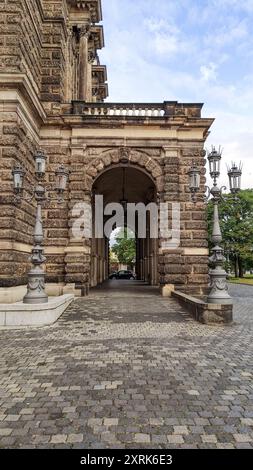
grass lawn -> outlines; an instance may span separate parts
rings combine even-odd
[[[229,282],[235,283],[238,284],[245,284],[252,285],[253,287],[253,275],[248,275],[243,278],[235,278],[233,277],[229,278]]]

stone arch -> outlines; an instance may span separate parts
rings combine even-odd
[[[150,156],[142,152],[130,149],[126,147],[122,147],[117,149],[113,149],[103,152],[100,156],[96,158],[85,168],[84,173],[85,189],[91,192],[94,180],[98,178],[106,169],[113,168],[114,165],[124,164],[128,164],[144,170],[151,176],[155,183],[158,192],[162,192],[164,189],[164,177],[162,168],[158,162]]]
[[[163,168],[155,158],[141,151],[124,147],[119,147],[114,149],[106,150],[89,162],[89,163],[84,169],[84,180],[86,184],[85,190],[91,199],[94,208],[94,201],[92,196],[96,193],[99,184],[97,181],[112,170],[122,167],[132,169],[146,175],[145,180],[150,181],[150,187],[147,186],[146,190],[150,190],[150,198],[147,192],[147,199],[151,201],[155,201],[156,195],[164,191],[164,181]],[[136,268],[137,278],[154,285],[157,285],[159,278],[159,240],[150,238],[150,217],[146,222],[146,238],[136,236],[136,260],[135,264]],[[93,287],[105,281],[109,272],[109,239],[101,236],[98,240],[93,237],[91,243],[90,280],[90,285]],[[109,194],[113,189],[108,184],[107,190]],[[140,178],[137,174],[137,182]]]

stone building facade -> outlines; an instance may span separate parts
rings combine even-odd
[[[137,276],[154,284],[174,284],[180,289],[200,291],[206,288],[208,280],[208,255],[206,217],[204,203],[192,204],[188,186],[188,171],[194,159],[201,169],[201,183],[203,193],[205,182],[205,156],[203,147],[213,120],[201,117],[202,104],[185,104],[176,102],[150,103],[105,103],[108,93],[106,66],[100,64],[98,52],[104,45],[101,5],[101,0],[0,0],[0,180],[0,287],[11,287],[26,284],[35,218],[34,202],[22,202],[18,205],[13,202],[12,168],[19,162],[26,170],[27,179],[32,183],[34,178],[34,150],[41,147],[47,154],[46,182],[53,183],[57,166],[61,163],[71,172],[63,204],[59,207],[54,201],[45,206],[43,213],[45,234],[45,251],[47,258],[47,282],[59,289],[77,288],[83,293],[108,277],[108,239],[73,238],[72,225],[75,218],[72,208],[81,201],[93,203],[94,195],[103,193],[107,202],[122,200],[122,176],[126,178],[127,199],[131,202],[148,202],[152,201],[179,202],[181,211],[181,240],[178,248],[163,247],[162,240],[143,239],[137,241]]]

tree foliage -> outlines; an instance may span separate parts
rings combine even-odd
[[[127,265],[133,265],[136,254],[136,244],[135,239],[128,229],[124,228],[122,228],[115,239],[115,243],[112,247],[111,251],[116,255],[119,262],[120,263]]]
[[[222,200],[219,205],[219,209],[221,228],[225,253],[229,255],[230,260],[234,263],[236,274],[242,276],[244,269],[251,269],[253,266],[253,190],[241,190],[235,197],[231,194],[224,195]],[[208,205],[208,218],[209,240],[211,246],[213,207],[211,200]]]

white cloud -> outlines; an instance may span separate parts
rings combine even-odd
[[[168,33],[170,33],[178,35],[180,32],[179,28],[174,24],[161,18],[149,17],[150,18],[145,18],[143,23],[146,28],[151,32]]]
[[[232,9],[235,11],[244,11],[249,13],[253,12],[253,0],[211,0],[210,4],[215,8],[220,9],[227,9],[231,10]]]
[[[185,53],[189,52],[192,45],[190,39],[186,39],[180,30],[175,23],[169,21],[162,18],[149,17],[144,19],[144,28],[148,31],[149,35],[149,41],[151,49],[155,51],[156,54],[170,58],[178,54]]]
[[[201,78],[205,81],[209,81],[216,80],[217,76],[217,72],[216,74],[217,69],[217,65],[213,63],[208,64],[210,65],[204,65],[200,67]]]
[[[165,56],[170,57],[175,54],[180,52],[182,50],[183,46],[175,35],[163,34],[161,34],[157,33],[154,39],[154,48],[158,54],[163,55],[167,55]]]
[[[206,35],[205,42],[206,44],[210,44],[214,47],[219,47],[223,48],[229,45],[237,44],[237,42],[247,38],[249,34],[246,20],[238,21],[237,17],[232,19],[228,20],[226,25],[222,29],[218,23],[217,28]]]

